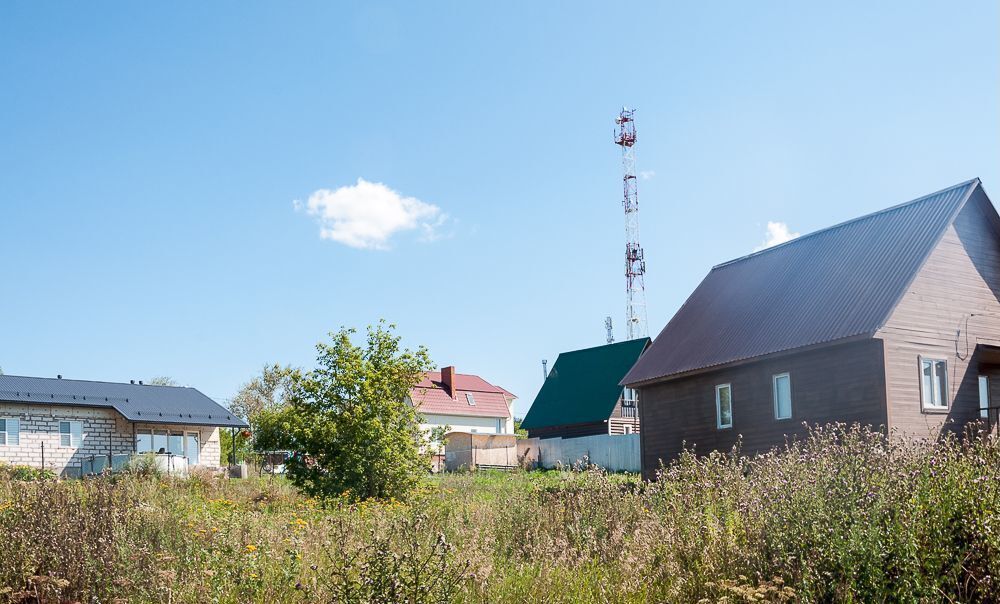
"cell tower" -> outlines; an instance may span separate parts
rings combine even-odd
[[[607,335],[607,344],[611,344],[614,343],[613,327],[612,318],[610,315],[605,318],[605,327]]]
[[[643,251],[639,241],[638,205],[636,181],[634,145],[636,141],[636,134],[634,118],[634,109],[623,107],[615,121],[618,127],[614,142],[622,148],[623,180],[623,203],[625,214],[625,232],[626,236],[625,255],[626,297],[626,328],[628,340],[647,336],[647,323],[644,284],[645,263]]]

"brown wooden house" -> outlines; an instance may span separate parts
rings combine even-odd
[[[714,267],[621,382],[640,392],[641,444],[644,473],[649,476],[688,446],[700,452],[731,448],[742,435],[744,453],[758,452],[784,443],[788,436],[805,434],[805,425],[856,421],[909,437],[937,437],[945,430],[960,431],[968,422],[995,415],[1000,400],[1000,217],[977,178],[928,196],[797,238],[789,242]]]

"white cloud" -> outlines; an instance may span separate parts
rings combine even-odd
[[[639,176],[644,180],[649,180],[655,176],[656,172],[653,170],[648,170],[646,171],[641,171],[639,172]]]
[[[789,241],[800,236],[798,232],[790,232],[788,225],[783,222],[775,222],[769,221],[767,224],[765,239],[762,244],[754,249],[755,252]]]
[[[355,185],[341,187],[335,190],[321,189],[312,193],[306,202],[294,201],[292,206],[297,210],[303,210],[316,218],[320,226],[320,236],[355,248],[389,250],[389,242],[392,236],[399,232],[420,229],[422,241],[432,241],[437,238],[436,229],[446,221],[447,217],[438,206],[424,202],[412,197],[405,197],[381,183],[373,183],[360,178]]]

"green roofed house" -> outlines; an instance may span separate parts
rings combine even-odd
[[[575,437],[605,434],[627,434],[639,432],[638,400],[634,390],[622,388],[619,383],[650,343],[650,338],[642,338],[590,348],[560,353],[521,425],[532,438]]]

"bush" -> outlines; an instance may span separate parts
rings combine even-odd
[[[301,495],[284,479],[144,481],[133,475],[87,481],[0,482],[0,601],[96,601],[265,603],[322,602],[565,602],[638,604],[648,602],[995,602],[1000,574],[1000,445],[994,436],[972,435],[965,440],[904,443],[858,427],[828,426],[771,453],[745,458],[736,451],[699,457],[688,454],[663,469],[657,483],[591,469],[580,472],[477,472],[427,477],[406,500],[320,501]]]
[[[143,478],[160,478],[163,473],[157,463],[156,455],[152,453],[143,453],[145,454],[133,455],[122,467],[122,473]]]
[[[0,479],[14,480],[19,481],[37,481],[54,480],[56,475],[51,469],[40,469],[25,465],[17,465],[9,466],[4,464],[0,464]]]

